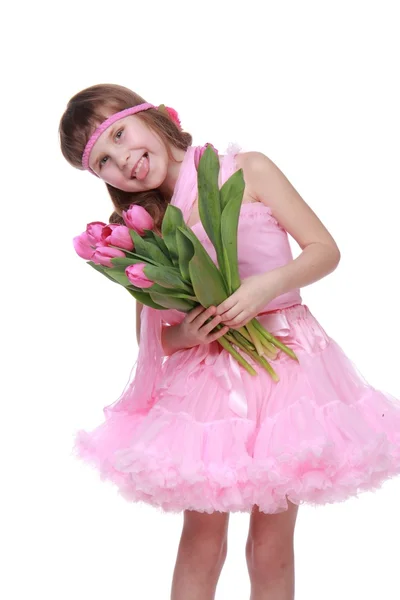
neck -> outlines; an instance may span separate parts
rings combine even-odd
[[[170,199],[172,197],[175,187],[180,171],[183,160],[187,151],[175,148],[170,147],[170,149],[174,160],[171,159],[168,164],[167,175],[163,183],[159,188],[162,193],[165,197]]]

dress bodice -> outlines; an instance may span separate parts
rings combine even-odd
[[[242,203],[239,219],[238,230],[238,255],[239,275],[242,280],[253,275],[260,274],[282,266],[293,260],[293,257],[287,233],[273,216],[270,208],[262,202],[256,201]],[[188,222],[197,198],[197,173],[194,162],[194,155],[195,147],[189,147],[183,161],[173,197],[170,203],[181,209],[186,223]],[[296,288],[275,298],[264,307],[261,312],[285,308],[302,302],[300,290]],[[235,154],[232,150],[230,153],[220,157],[220,176],[219,181],[220,187],[237,169]],[[215,264],[217,264],[216,252],[201,222],[197,221],[191,228],[207,251]],[[171,323],[182,320],[183,314],[173,310],[163,311],[163,317],[166,321]]]

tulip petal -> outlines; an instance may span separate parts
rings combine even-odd
[[[77,254],[82,258],[87,260],[91,258],[95,250],[91,246],[88,236],[86,231],[79,235],[73,238],[73,242],[74,248]]]
[[[102,241],[101,239],[102,235],[103,228],[106,227],[106,224],[102,222],[92,222],[88,224],[87,225],[86,230],[88,238],[91,244],[94,245]]]
[[[122,211],[122,216],[128,228],[134,230],[140,235],[144,235],[144,230],[152,230],[154,226],[154,221],[150,214],[143,207],[139,205],[133,205],[126,211]]]
[[[153,286],[154,280],[148,278],[144,271],[145,263],[139,263],[132,265],[128,266],[125,270],[125,272],[130,282],[137,287],[142,288],[148,288]]]

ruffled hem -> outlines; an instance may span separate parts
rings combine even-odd
[[[400,474],[400,402],[388,394],[370,386],[340,347],[323,329],[303,304],[260,316],[262,323],[296,352],[298,362],[281,352],[273,364],[281,380],[276,385],[263,369],[255,378],[243,369],[236,374],[228,353],[221,350],[216,342],[175,353],[166,361],[151,395],[151,406],[138,402],[146,391],[145,380],[132,397],[129,389],[116,404],[105,409],[106,420],[92,432],[78,431],[73,452],[100,472],[101,478],[112,480],[125,500],[150,504],[167,512],[178,512],[188,509],[204,512],[250,512],[255,504],[264,513],[277,513],[287,509],[289,503],[318,505],[343,501],[364,491],[376,491],[387,479]]]
[[[264,513],[277,513],[288,509],[288,500],[299,505],[305,503],[315,506],[343,501],[364,491],[378,490],[385,480],[400,474],[400,433],[393,422],[391,434],[384,431],[382,408],[393,408],[392,399],[381,392],[372,389],[350,407],[336,401],[322,407],[310,404],[310,400],[302,399],[257,427],[253,420],[235,417],[209,422],[197,422],[184,413],[173,413],[156,404],[148,414],[116,414],[90,434],[84,431],[77,432],[74,454],[96,468],[102,479],[113,481],[124,500],[149,504],[168,512],[179,512],[188,509],[204,512],[250,512],[255,504]],[[313,427],[307,426],[307,439],[302,438],[301,428],[291,437],[281,436],[296,413],[297,424],[313,413]],[[357,412],[369,426],[368,436],[365,428],[358,430],[351,425]]]

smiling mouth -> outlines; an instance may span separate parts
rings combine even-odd
[[[143,161],[143,159],[148,158],[148,152],[146,152],[138,161],[134,166],[131,172],[131,179],[136,179],[136,174],[141,165]]]

